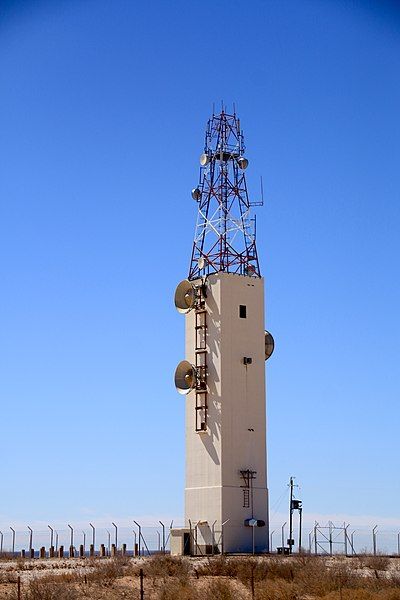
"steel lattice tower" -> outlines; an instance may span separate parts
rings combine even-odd
[[[243,134],[236,114],[230,115],[223,111],[218,115],[212,115],[207,124],[204,151],[200,158],[200,179],[198,187],[192,190],[192,196],[198,203],[198,214],[189,273],[189,281],[212,273],[223,272],[260,277],[260,272],[256,246],[255,218],[250,219],[250,206],[263,204],[249,202],[245,174],[248,161],[244,156],[245,150]]]

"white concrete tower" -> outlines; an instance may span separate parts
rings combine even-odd
[[[229,115],[223,111],[208,121],[204,153],[201,157],[200,184],[191,194],[198,203],[198,218],[188,279],[181,282],[176,290],[175,303],[179,311],[185,314],[186,327],[185,360],[178,365],[175,376],[176,387],[181,394],[186,394],[186,459],[185,530],[173,531],[171,551],[198,554],[221,552],[268,552],[268,500],[266,450],[265,363],[273,351],[273,338],[264,329],[264,281],[260,274],[255,237],[255,223],[249,216],[251,203],[248,198],[244,171],[248,165],[239,121],[235,114]]]

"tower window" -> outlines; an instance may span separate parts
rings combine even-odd
[[[242,318],[246,318],[247,316],[247,309],[246,305],[239,305],[239,317]]]

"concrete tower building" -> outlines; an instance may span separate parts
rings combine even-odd
[[[264,327],[264,281],[260,274],[255,235],[255,219],[250,218],[251,204],[247,192],[245,172],[248,165],[239,119],[222,111],[219,115],[213,115],[207,126],[204,152],[200,158],[200,183],[191,193],[198,206],[198,216],[188,278],[179,284],[175,296],[175,304],[180,313],[185,313],[186,357],[176,368],[175,383],[178,391],[186,397],[186,460],[185,529],[171,531],[171,553],[201,554],[223,552],[268,552],[268,501],[266,449],[265,361],[273,352],[273,339]]]

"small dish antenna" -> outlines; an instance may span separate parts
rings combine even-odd
[[[207,165],[210,162],[210,158],[208,154],[204,153],[200,155],[200,165],[203,167]]]
[[[204,257],[200,257],[198,260],[198,267],[200,271],[204,269],[206,264],[206,261]]]
[[[240,156],[237,160],[238,165],[240,169],[245,170],[248,166],[248,160],[244,157]]]
[[[193,189],[192,189],[191,193],[192,197],[195,201],[199,201],[199,200],[201,197],[201,191],[198,187]]]
[[[255,269],[254,265],[250,264],[248,264],[245,269],[246,273],[246,274],[251,276],[254,275],[256,269]]]

